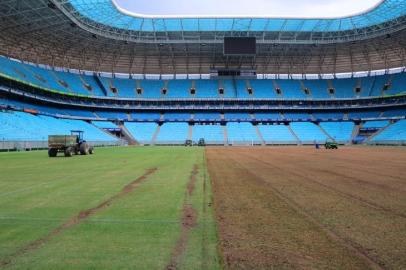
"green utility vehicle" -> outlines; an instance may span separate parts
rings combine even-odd
[[[199,138],[198,145],[199,146],[206,146],[205,140],[206,139],[202,138],[200,140]]]
[[[93,154],[94,150],[93,146],[89,145],[83,138],[83,131],[77,130],[72,130],[70,135],[50,135],[48,138],[48,153],[49,157],[56,157],[59,152],[63,152],[66,157],[70,157],[74,155],[72,154],[78,155],[79,153],[82,155]]]
[[[336,142],[328,141],[325,143],[325,149],[338,149],[338,144]]]

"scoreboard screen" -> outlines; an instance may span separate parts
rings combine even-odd
[[[224,55],[255,55],[256,53],[256,38],[254,37],[225,37],[224,40]]]

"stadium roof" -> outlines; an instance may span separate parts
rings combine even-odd
[[[114,5],[121,11],[131,16],[149,18],[285,18],[306,18],[310,19],[319,18],[327,18],[327,19],[353,16],[365,13],[381,4],[384,0],[360,0],[356,1],[352,0],[254,0],[246,1],[224,0],[220,1],[216,0],[141,0],[134,1],[122,0],[112,0]]]
[[[191,33],[195,32],[214,33],[205,42],[220,42],[225,33],[235,32],[256,33],[255,36],[259,37],[258,33],[262,34],[261,42],[274,42],[280,40],[285,40],[299,42],[337,42],[361,39],[384,33],[390,32],[404,26],[406,11],[406,0],[384,0],[372,8],[360,14],[339,18],[304,19],[298,18],[262,18],[245,16],[222,18],[208,17],[204,18],[180,17],[173,16],[169,18],[153,16],[144,16],[135,14],[121,7],[116,0],[53,0],[69,16],[85,29],[95,31],[99,34],[104,34],[111,38],[114,38],[154,42],[148,33],[168,33],[172,32]],[[278,33],[283,35],[278,38],[267,37],[266,33]],[[177,35],[178,39],[182,37]]]
[[[279,18],[239,16],[234,18],[230,15],[216,18],[214,15],[197,15],[194,19],[192,15],[179,15],[182,17],[164,15],[158,16],[137,14],[122,7],[117,0],[70,0],[66,2],[78,11],[72,14],[78,17],[83,16],[95,22],[121,29],[137,31],[281,31],[285,32],[289,31],[302,32],[327,32],[344,31],[363,28],[384,23],[402,16],[406,14],[406,1],[402,0],[384,0],[372,8],[362,13],[352,16],[331,19],[325,18],[317,19],[287,18],[279,17]]]
[[[78,69],[121,73],[144,74],[207,74],[211,68],[239,68],[256,69],[258,73],[267,74],[312,74],[349,72],[375,70],[406,66],[406,0],[387,0],[365,13],[346,18],[326,19],[228,18],[140,18],[124,14],[114,7],[114,3],[109,0],[5,0],[0,6],[0,54],[34,63]],[[224,36],[252,36],[257,38],[257,56],[228,57],[223,54],[223,40]]]

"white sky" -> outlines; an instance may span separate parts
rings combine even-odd
[[[240,16],[251,17],[270,17],[289,18],[293,17],[306,18],[318,18],[341,17],[352,15],[365,11],[379,4],[383,0],[112,0],[120,8],[126,10],[131,13],[160,17],[170,16],[191,17],[236,17]]]

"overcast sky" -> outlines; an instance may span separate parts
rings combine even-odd
[[[284,18],[291,17],[313,18],[340,17],[355,14],[367,10],[383,1],[381,0],[114,0],[118,6],[131,12],[148,15],[167,15],[171,16],[175,15],[186,16],[194,15],[201,16],[209,15],[210,16],[237,16],[280,17]]]

